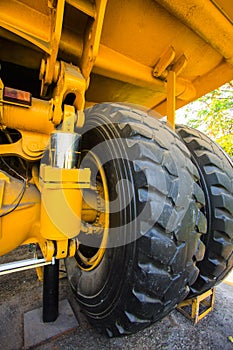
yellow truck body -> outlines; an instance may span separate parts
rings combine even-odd
[[[0,35],[1,61],[9,62],[35,70],[39,75],[42,59],[47,68],[46,84],[52,83],[56,60],[62,60],[79,67],[87,83],[85,99],[87,105],[108,101],[126,102],[145,106],[149,110],[154,110],[166,115],[167,79],[168,72],[173,69],[177,74],[176,90],[177,108],[233,79],[233,51],[231,43],[233,39],[233,13],[231,0],[204,0],[179,1],[153,0],[117,1],[65,0],[7,1],[2,0],[0,6]],[[20,87],[20,80],[18,76],[14,84]]]
[[[0,0],[0,257],[21,245],[32,244],[36,253],[33,260],[0,265],[0,275],[31,267],[44,268],[44,321],[54,321],[57,316],[59,259],[67,258],[67,270],[71,285],[81,306],[94,324],[110,336],[129,334],[141,329],[164,316],[191,291],[192,297],[210,289],[226,275],[232,267],[233,182],[231,161],[214,143],[202,135],[185,127],[175,127],[175,110],[233,79],[233,11],[232,0]],[[167,115],[167,125],[157,119]]]

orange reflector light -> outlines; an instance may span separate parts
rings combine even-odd
[[[30,106],[31,106],[31,93],[24,91],[11,88],[5,86],[3,94],[3,99],[4,101],[8,101],[14,103]]]

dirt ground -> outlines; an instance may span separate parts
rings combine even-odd
[[[124,350],[133,349],[137,350],[152,349],[158,350],[162,349],[171,350],[182,349],[223,350],[233,350],[233,344],[229,341],[228,337],[233,335],[233,285],[223,283],[217,287],[215,306],[213,312],[208,315],[195,326],[181,314],[175,310],[162,320],[143,331],[131,336],[109,339],[104,336],[97,333],[88,323],[85,317],[79,310],[70,290],[66,278],[60,281],[60,299],[68,299],[75,313],[79,323],[78,328],[69,333],[49,341],[45,344],[35,347],[38,350],[46,350],[97,349],[102,350],[109,349]],[[23,317],[24,313],[39,307],[42,305],[42,285],[38,280],[34,269],[23,272],[0,276],[0,350],[18,350],[24,348],[24,340]],[[13,260],[14,253],[0,259],[0,264],[8,260]],[[25,251],[20,248],[17,252],[19,258],[25,257]]]

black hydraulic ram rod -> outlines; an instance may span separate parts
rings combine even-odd
[[[44,266],[44,270],[43,291],[43,322],[53,322],[57,319],[58,315],[58,311],[59,291],[59,260],[55,259],[53,264]]]

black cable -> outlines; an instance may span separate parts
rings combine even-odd
[[[22,180],[27,182],[28,179],[26,177],[26,179],[21,175],[13,168],[5,161],[3,157],[0,157],[1,161],[5,164],[4,165],[8,167],[8,169],[15,173],[16,175],[22,179]]]
[[[17,196],[14,200],[9,206],[10,206],[14,205],[15,206],[12,208],[8,210],[7,210],[1,214],[0,213],[0,217],[6,216],[7,215],[14,211],[19,205],[21,201],[26,190],[27,179],[26,179],[22,176],[14,169],[7,163],[5,161],[1,156],[1,161],[12,171],[19,177],[23,180],[23,183],[22,188]],[[15,205],[14,204],[17,200],[17,203]]]
[[[25,192],[26,188],[26,182],[24,182],[22,188],[21,192],[19,194],[16,198],[10,205],[10,206],[13,205],[13,204],[17,199],[19,197],[18,201],[14,207],[7,211],[7,210],[1,214],[0,213],[0,217],[6,216],[7,215],[14,211],[19,205]]]

